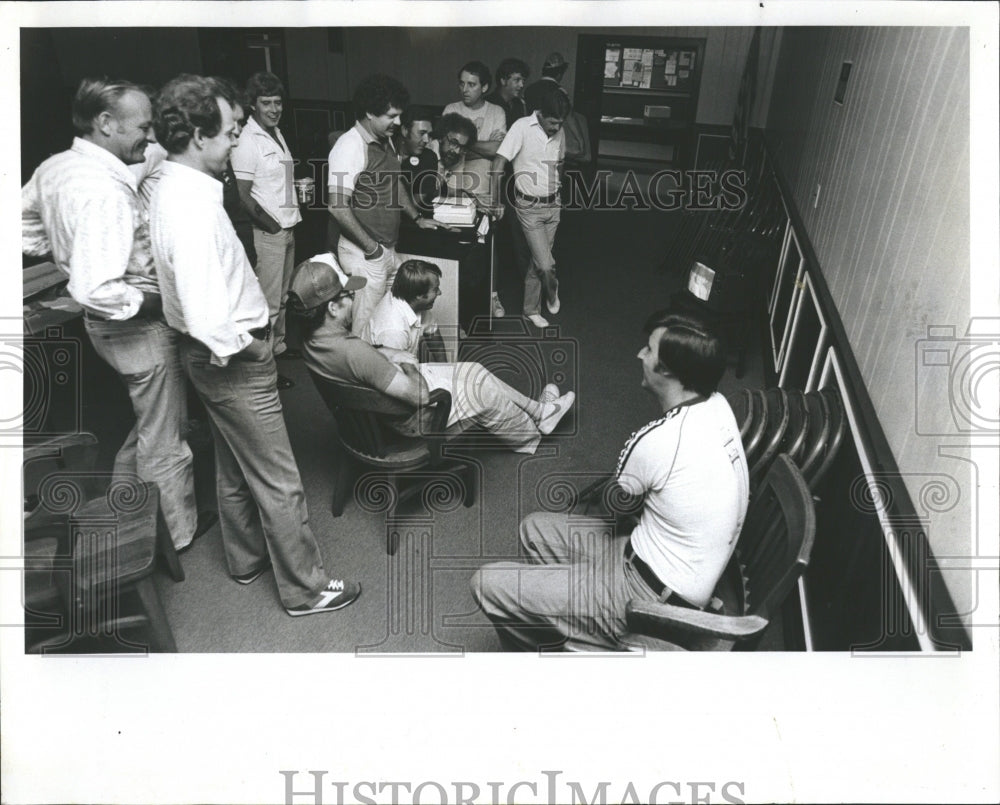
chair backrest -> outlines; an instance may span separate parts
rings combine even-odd
[[[338,423],[338,435],[343,446],[357,457],[363,459],[367,456],[386,457],[392,444],[406,438],[391,429],[386,422],[391,417],[401,421],[413,415],[418,410],[373,388],[346,381],[330,379],[309,370],[315,386]],[[421,438],[431,441],[443,436],[451,404],[451,396],[447,391],[438,389],[431,392],[429,404],[434,406],[434,412]]]
[[[816,528],[814,504],[810,491],[794,462],[784,453],[775,459],[757,491],[749,509],[736,549],[736,555],[743,574],[747,599],[740,614],[754,614],[769,619],[782,604],[808,563],[814,541]]]
[[[750,394],[750,404],[751,420],[748,426],[747,432],[743,438],[744,449],[747,460],[748,467],[752,467],[760,455],[764,445],[764,436],[766,432],[768,421],[768,411],[765,401],[764,392],[760,390],[752,390]]]
[[[25,445],[23,455],[23,496],[26,515],[34,515],[39,503],[39,491],[46,478],[55,473],[68,470],[80,474],[80,481],[91,481],[82,492],[88,498],[101,491],[95,486],[94,479],[88,479],[85,474],[92,471],[96,463],[99,452],[99,445],[96,437],[88,433],[63,435],[37,444]]]
[[[755,488],[757,484],[765,474],[774,458],[778,453],[789,422],[789,411],[786,391],[779,387],[766,390],[764,394],[767,417],[766,430],[763,439],[763,445],[758,456],[750,466],[750,479],[751,489]]]
[[[779,448],[779,452],[787,453],[797,465],[801,466],[800,462],[805,446],[810,424],[810,413],[804,393],[798,389],[786,389],[786,401],[789,417],[788,425]]]
[[[839,391],[834,388],[824,388],[819,392],[825,399],[829,408],[830,430],[825,446],[824,454],[822,460],[807,478],[811,490],[815,490],[829,469],[838,452],[847,430],[847,417],[842,398]]]
[[[829,404],[825,396],[816,391],[805,394],[806,404],[809,410],[810,422],[806,441],[798,465],[804,477],[808,483],[824,457],[831,432],[831,424]]]

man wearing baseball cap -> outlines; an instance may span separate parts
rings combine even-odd
[[[561,82],[569,64],[559,52],[552,52],[546,58],[543,65],[541,78],[526,87],[523,93],[523,97],[529,111],[535,111],[540,107],[542,98],[547,91],[556,88],[562,89]]]
[[[351,332],[353,298],[366,285],[366,278],[345,275],[330,252],[314,257],[298,266],[293,276],[289,294],[289,308],[302,319],[303,357],[309,370],[322,377],[368,386],[415,407],[426,403],[431,389],[444,388],[452,394],[452,406],[448,422],[449,427],[461,421],[471,421],[487,430],[516,452],[534,454],[542,435],[550,434],[576,400],[573,391],[562,395],[554,384],[545,385],[539,400],[530,399],[497,378],[480,364],[471,362],[439,363],[392,362],[375,348]],[[412,436],[422,432],[419,411],[404,420],[386,423],[398,432]]]

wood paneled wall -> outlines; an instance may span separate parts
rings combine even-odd
[[[951,326],[961,338],[970,322],[970,202],[969,191],[970,91],[968,30],[959,28],[785,28],[766,127],[779,145],[775,156],[787,178],[887,438],[937,558],[970,555],[975,549],[969,533],[977,489],[967,450],[947,447],[962,443],[962,437],[927,433],[926,422],[948,423],[955,396],[949,390],[947,367],[924,365],[922,344],[931,326]],[[972,601],[971,577],[963,571],[945,575],[960,610]],[[834,102],[835,89],[843,61],[854,63],[843,105]]]

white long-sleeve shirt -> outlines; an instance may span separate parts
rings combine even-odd
[[[22,190],[22,251],[32,257],[51,253],[56,263],[69,277],[68,288],[70,295],[87,310],[105,318],[123,320],[134,317],[141,307],[143,292],[159,293],[149,241],[148,225],[137,195],[136,178],[124,163],[108,151],[84,139],[76,138],[69,150],[54,155],[41,164]]]
[[[224,366],[230,358],[252,342],[249,330],[263,327],[268,321],[268,304],[224,208],[222,182],[207,174],[169,160],[163,164],[161,177],[153,194],[150,212],[152,249],[160,281],[164,314],[169,325],[203,343],[213,352],[212,362]]]

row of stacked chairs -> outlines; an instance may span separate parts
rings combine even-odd
[[[833,462],[846,434],[847,426],[846,414],[840,392],[832,387],[810,392],[777,387],[764,390],[746,388],[728,398],[739,425],[749,468],[751,492],[758,486],[777,456],[785,452],[796,465],[813,494]]]

